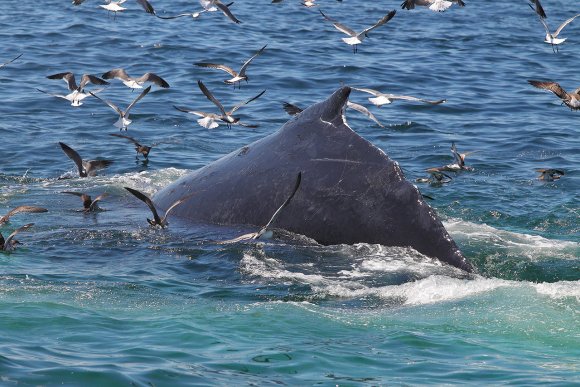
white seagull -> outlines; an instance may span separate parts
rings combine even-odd
[[[244,81],[248,82],[248,77],[246,73],[247,68],[254,58],[261,54],[263,52],[267,45],[264,45],[261,49],[257,51],[254,55],[245,62],[240,69],[238,73],[230,67],[222,64],[216,64],[212,63],[202,62],[195,63],[195,65],[202,67],[219,69],[226,72],[233,77],[230,79],[224,80],[224,83],[229,84],[233,84],[235,89],[235,84],[238,83],[238,87],[241,88],[241,81],[246,80]]]
[[[555,31],[556,32],[551,33],[549,28],[545,20],[540,16],[539,19],[543,26],[546,32],[544,43],[551,44],[554,50],[554,47],[563,43],[568,38],[560,38],[558,37],[561,31],[569,24],[578,17],[580,16],[580,14],[576,14],[576,15],[568,19],[561,24]]]
[[[396,12],[395,9],[391,11],[381,19],[374,25],[357,33],[353,30],[348,27],[325,15],[323,12],[319,10],[324,19],[333,23],[334,27],[338,30],[349,36],[348,38],[341,38],[345,43],[353,46],[353,52],[357,53],[357,45],[362,43],[365,37],[368,37],[368,33],[374,29],[378,27],[387,23],[391,19],[395,16]]]
[[[124,111],[110,101],[105,100],[90,92],[89,93],[106,104],[119,114],[119,118],[113,125],[121,130],[127,130],[128,126],[133,122],[129,118],[129,113],[132,107],[140,100],[151,90],[151,86],[146,87],[141,93]]]
[[[118,79],[122,81],[124,85],[132,89],[142,89],[145,82],[151,82],[163,88],[170,88],[169,84],[161,77],[154,73],[148,72],[137,78],[129,76],[125,70],[121,68],[117,68],[109,71],[103,74],[102,77],[104,79]]]
[[[98,85],[107,85],[110,83],[90,74],[83,74],[81,81],[77,86],[74,74],[71,72],[65,72],[47,76],[48,79],[61,79],[65,81],[70,92],[68,95],[50,93],[40,89],[36,89],[39,91],[52,96],[65,99],[71,102],[71,106],[78,107],[83,104],[82,100],[91,95],[84,91],[84,88],[89,82]],[[96,94],[104,89],[99,89],[92,91]]]
[[[442,12],[448,9],[454,3],[452,2],[457,2],[458,6],[465,7],[465,3],[461,0],[404,0],[402,4],[401,3],[401,8],[409,10],[413,9],[417,6],[423,6],[427,7],[431,10],[437,12]]]
[[[390,104],[396,100],[403,100],[419,102],[436,105],[446,102],[446,99],[436,100],[428,100],[414,97],[410,96],[390,94],[386,93],[382,93],[373,89],[352,87],[352,89],[363,92],[368,93],[373,95],[375,97],[369,97],[368,100],[372,103],[377,106],[381,106],[386,104]]]
[[[161,19],[169,20],[170,19],[174,19],[182,17],[191,17],[194,19],[198,18],[202,13],[208,12],[212,12],[219,11],[217,7],[213,5],[208,1],[200,0],[200,4],[202,5],[203,9],[199,11],[191,13],[184,13],[173,16],[162,16],[158,15],[152,5],[146,0],[137,0],[138,3],[141,4],[145,11]],[[232,2],[224,6],[229,7],[234,3]]]

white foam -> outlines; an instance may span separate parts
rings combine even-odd
[[[574,298],[578,302],[580,302],[580,281],[561,281],[554,283],[548,283],[532,284],[538,294],[545,295],[553,299],[561,299]]]

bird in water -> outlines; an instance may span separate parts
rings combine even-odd
[[[569,93],[564,90],[558,83],[551,81],[546,81],[528,80],[528,83],[537,88],[543,89],[551,92],[561,99],[563,104],[567,106],[572,110],[580,110],[580,88],[578,88],[573,91]]]
[[[128,187],[123,187],[128,191],[136,197],[145,203],[150,209],[153,215],[153,220],[147,218],[148,223],[152,226],[158,226],[162,228],[168,227],[168,223],[167,219],[171,211],[179,205],[190,198],[193,194],[188,195],[174,202],[167,210],[162,218],[158,214],[157,210],[153,202],[148,196],[141,192],[135,189]]]
[[[565,175],[564,171],[556,169],[536,169],[536,173],[537,172],[541,174],[538,176],[538,180],[551,181],[557,180],[561,178],[561,176]]]
[[[9,211],[6,215],[0,216],[0,225],[2,225],[9,222],[11,216],[13,216],[19,213],[44,213],[49,211],[45,208],[35,206],[31,206],[23,205],[24,206],[19,206]]]
[[[89,93],[106,104],[119,114],[119,118],[113,125],[121,130],[127,130],[128,126],[133,122],[129,118],[130,111],[136,103],[142,99],[151,90],[151,86],[149,86],[143,90],[139,96],[132,101],[124,111],[122,110],[116,105],[109,101],[105,100],[90,92]]]
[[[79,154],[73,149],[64,143],[59,142],[59,144],[66,155],[74,162],[78,169],[79,177],[89,177],[96,176],[97,171],[104,168],[109,166],[114,162],[111,160],[83,160]]]
[[[357,45],[361,44],[365,37],[368,37],[368,33],[376,28],[385,24],[395,16],[396,12],[395,9],[391,11],[372,26],[361,31],[362,32],[357,32],[346,26],[329,17],[319,10],[319,11],[325,20],[333,23],[334,27],[341,32],[342,32],[350,37],[342,39],[346,44],[353,46],[353,52],[356,53],[358,49]]]
[[[98,202],[108,196],[106,192],[98,196],[93,200],[90,195],[82,192],[68,191],[64,191],[61,193],[73,195],[80,197],[83,203],[83,212],[92,212],[100,210],[99,205],[98,207]]]
[[[3,235],[0,232],[0,251],[11,251],[15,249],[17,244],[21,243],[13,238],[20,232],[24,231],[28,229],[34,225],[34,223],[29,223],[19,228],[14,231],[5,239]]]
[[[455,2],[461,7],[465,7],[465,3],[461,0],[404,0],[401,5],[401,8],[404,9],[410,10],[415,8],[415,6],[423,6],[427,7],[431,10],[437,12],[442,12],[448,9]]]
[[[293,189],[290,195],[284,202],[274,213],[266,225],[262,227],[259,231],[242,235],[233,239],[222,241],[217,243],[222,244],[226,244],[235,243],[248,240],[254,240],[264,237],[268,238],[272,236],[272,232],[273,231],[269,230],[270,226],[278,217],[283,209],[288,206],[298,190],[301,184],[302,176],[302,172],[299,172]]]
[[[154,73],[148,72],[137,78],[129,76],[125,70],[121,68],[116,68],[118,69],[113,69],[103,74],[102,77],[104,79],[118,79],[122,81],[124,85],[132,89],[142,89],[144,83],[149,82],[153,83],[163,88],[169,88],[170,86],[165,80],[158,75]]]
[[[48,79],[61,79],[65,81],[70,92],[70,93],[66,95],[50,93],[40,89],[36,89],[39,91],[52,96],[65,99],[71,102],[71,106],[77,107],[83,105],[82,100],[90,96],[91,94],[85,92],[84,88],[89,83],[97,85],[108,85],[108,82],[98,77],[88,74],[83,74],[80,82],[77,86],[74,74],[71,72],[64,72],[47,76]],[[97,89],[92,92],[97,93],[104,89]]]
[[[443,184],[448,183],[452,180],[451,176],[444,173],[444,167],[436,167],[432,168],[425,169],[430,174],[430,178],[420,178],[416,179],[416,182],[421,183],[428,183],[432,185],[439,185]]]
[[[376,117],[365,107],[359,104],[354,103],[350,101],[347,101],[347,107],[357,111],[365,115],[374,122],[381,127],[384,128],[384,125],[380,123]],[[291,104],[287,102],[283,102],[283,107],[286,112],[290,115],[295,115],[301,113],[303,109],[295,105]]]
[[[129,141],[134,144],[137,154],[142,154],[146,160],[147,158],[148,160],[148,156],[152,148],[162,143],[163,142],[158,142],[154,143],[149,146],[140,144],[138,141],[133,138],[129,136],[114,133],[109,135],[113,136],[123,138]]]
[[[451,151],[454,157],[455,163],[446,165],[447,166],[443,167],[445,171],[451,171],[456,172],[464,170],[472,172],[473,168],[465,165],[465,158],[469,155],[478,152],[477,150],[463,153],[459,153],[454,142],[452,142]]]
[[[137,0],[138,3],[142,5],[142,6],[146,12],[155,16],[158,18],[167,20],[180,18],[183,17],[191,17],[196,20],[202,14],[208,12],[213,12],[218,11],[219,8],[216,6],[211,4],[211,1],[203,0],[199,0],[203,10],[191,13],[183,13],[173,16],[161,16],[157,14],[157,13],[149,1],[145,0]],[[224,6],[229,7],[234,3],[232,2]]]
[[[219,69],[226,72],[233,77],[230,79],[224,80],[224,83],[235,86],[237,82],[239,88],[241,88],[241,81],[246,80],[244,81],[248,82],[248,77],[246,73],[247,68],[254,58],[261,54],[263,52],[267,45],[265,45],[259,50],[243,64],[238,73],[230,67],[222,64],[216,64],[212,63],[202,62],[195,63],[195,65],[202,67]]]

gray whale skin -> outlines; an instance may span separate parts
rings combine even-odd
[[[174,216],[197,222],[226,225],[247,225],[264,226],[292,191],[298,172],[302,171],[301,186],[292,201],[281,213],[273,226],[307,236],[324,245],[364,243],[392,246],[409,246],[423,254],[472,273],[475,269],[462,254],[432,209],[424,200],[417,188],[405,179],[400,167],[381,150],[357,134],[345,123],[343,115],[350,91],[350,87],[341,87],[325,101],[314,104],[292,119],[275,132],[179,179],[157,193],[153,198],[157,206],[165,210],[177,200],[193,193],[192,197],[174,209]]]

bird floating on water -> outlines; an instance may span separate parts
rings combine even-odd
[[[248,77],[246,73],[247,68],[254,58],[261,54],[263,52],[267,45],[265,45],[259,50],[251,57],[244,63],[238,72],[226,65],[203,62],[198,62],[194,64],[197,66],[218,69],[226,72],[233,77],[230,79],[224,80],[224,83],[234,85],[234,89],[237,82],[239,88],[241,88],[241,81],[246,80],[244,81],[248,82]]]
[[[179,205],[190,198],[193,194],[184,197],[174,202],[167,210],[162,219],[158,214],[157,210],[153,202],[148,196],[141,192],[135,189],[128,187],[123,187],[128,191],[136,197],[145,203],[150,209],[153,215],[154,219],[152,220],[147,218],[148,223],[152,226],[159,226],[163,228],[167,227],[168,223],[167,219],[171,211]]]
[[[425,170],[430,174],[430,178],[420,178],[416,179],[416,182],[423,183],[428,183],[432,185],[440,185],[445,183],[449,183],[452,179],[452,177],[444,173],[444,167],[432,167]]]
[[[49,211],[45,208],[35,206],[31,206],[23,205],[24,206],[19,206],[9,211],[6,215],[0,216],[0,225],[2,225],[8,222],[9,222],[11,216],[15,215],[19,213],[44,213]]]
[[[114,162],[111,160],[83,160],[79,154],[73,149],[64,143],[60,142],[58,143],[66,155],[74,162],[78,169],[79,177],[89,177],[96,176],[96,172],[101,169],[105,168],[111,165]]]
[[[319,10],[319,11],[325,20],[333,23],[334,27],[341,32],[342,32],[350,37],[341,39],[346,43],[353,46],[353,52],[356,53],[358,49],[357,46],[362,43],[365,37],[368,37],[368,33],[374,29],[385,24],[395,16],[396,12],[395,9],[391,11],[372,26],[361,31],[357,33],[357,32],[346,26],[329,17]]]
[[[428,100],[411,96],[399,95],[384,93],[372,89],[366,88],[362,88],[352,87],[353,90],[355,90],[371,94],[375,97],[369,97],[368,100],[375,105],[379,107],[386,104],[390,104],[396,100],[402,100],[418,102],[435,105],[441,104],[446,102],[446,99],[436,100]]]
[[[83,203],[83,212],[92,212],[100,210],[100,209],[97,203],[109,195],[106,192],[98,196],[93,200],[90,195],[82,192],[68,191],[64,191],[61,193],[74,195],[80,197]]]
[[[1,233],[0,234],[0,251],[11,251],[15,249],[17,244],[21,243],[13,238],[20,232],[24,231],[28,229],[34,225],[34,223],[30,223],[18,228],[14,231],[5,239]]]
[[[463,153],[459,153],[454,142],[452,142],[451,151],[455,159],[455,163],[447,165],[443,168],[448,171],[452,171],[456,172],[464,170],[471,171],[473,170],[473,168],[465,165],[465,158],[469,155],[478,152],[477,150]]]
[[[121,130],[127,130],[128,126],[133,122],[129,118],[130,111],[135,104],[145,96],[151,90],[151,86],[149,86],[143,90],[139,96],[132,101],[124,111],[122,110],[116,105],[109,101],[103,99],[91,92],[89,93],[106,104],[119,114],[119,118],[113,125]]]
[[[536,169],[536,173],[537,172],[541,174],[538,176],[538,180],[551,181],[557,180],[561,178],[561,176],[565,175],[564,171],[557,169]]]
[[[404,9],[410,10],[415,8],[415,6],[423,6],[427,7],[431,10],[437,12],[442,12],[448,9],[455,2],[462,7],[466,4],[461,0],[404,0],[401,5],[401,8]]]
[[[578,88],[573,91],[569,93],[564,90],[558,83],[552,81],[548,81],[528,80],[528,83],[537,88],[543,89],[551,92],[561,99],[563,104],[567,106],[572,110],[580,110],[580,88]]]

